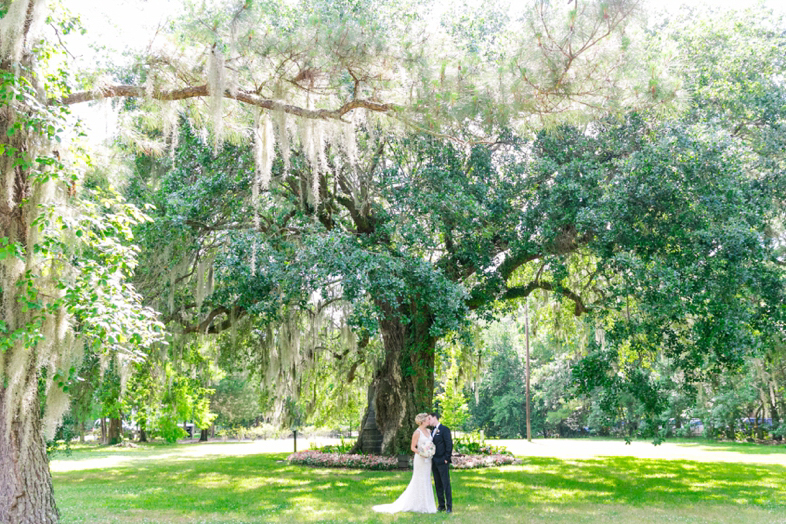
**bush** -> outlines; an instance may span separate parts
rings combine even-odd
[[[351,450],[355,443],[355,440],[346,440],[342,437],[340,443],[336,445],[327,445],[320,448],[316,448],[315,444],[312,442],[312,450],[319,451],[323,453],[347,453]]]
[[[484,432],[476,432],[468,433],[454,439],[454,450],[460,454],[471,455],[498,455],[511,454],[505,446],[492,446],[486,442]]]
[[[171,417],[165,416],[158,419],[158,426],[154,432],[154,436],[159,436],[169,443],[176,443],[178,439],[186,438],[187,433],[183,428],[178,425],[176,420]]]

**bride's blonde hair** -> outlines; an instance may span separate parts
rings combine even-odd
[[[428,418],[429,414],[427,413],[420,413],[414,418],[415,423],[419,426],[420,425]]]

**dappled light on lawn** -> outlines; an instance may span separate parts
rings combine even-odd
[[[146,521],[163,522],[386,522],[443,522],[439,517],[408,514],[389,516],[372,514],[370,506],[388,501],[406,487],[410,477],[410,471],[370,471],[300,467],[282,462],[287,454],[231,454],[242,446],[215,446],[211,453],[193,455],[194,445],[179,445],[163,448],[155,446],[124,454],[126,462],[119,466],[105,450],[78,449],[69,457],[60,457],[52,462],[56,494],[61,502],[63,522],[129,522]],[[712,462],[707,459],[715,453],[706,452],[703,461],[672,460],[622,456],[585,459],[523,456],[519,465],[451,472],[456,507],[451,522],[476,524],[480,522],[738,522],[743,524],[786,520],[786,464]],[[564,449],[598,445],[614,448],[615,444],[627,453],[636,448],[612,441],[577,440],[561,443]],[[94,464],[104,461],[103,468],[71,470],[65,464]],[[737,453],[738,458],[752,460],[763,456]],[[678,453],[681,447],[672,445],[668,448]],[[248,443],[249,450],[261,447]],[[223,449],[225,456],[212,454]]]

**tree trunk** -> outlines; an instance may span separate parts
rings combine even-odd
[[[0,523],[21,523],[42,524],[58,522],[58,512],[56,506],[40,416],[40,409],[37,377],[35,372],[27,374],[20,396],[24,399],[16,405],[11,405],[7,400],[6,387],[0,387],[0,457]]]
[[[200,430],[200,437],[199,441],[202,442],[207,442],[208,440],[208,436],[209,428],[205,428]]]
[[[43,130],[52,114],[47,112],[46,88],[42,83],[44,76],[37,68],[33,47],[39,36],[33,33],[47,15],[46,0],[0,0],[0,9],[4,15],[0,36],[0,68],[3,93],[17,93],[19,97],[7,96],[0,100],[0,133],[5,152],[0,157],[0,236],[8,246],[14,246],[22,256],[4,255],[0,263],[0,317],[7,346],[0,350],[0,523],[56,523],[58,519],[46,449],[45,435],[52,438],[68,404],[67,393],[53,384],[54,371],[66,371],[54,367],[57,362],[70,362],[77,345],[68,335],[74,333],[69,326],[69,313],[56,303],[64,296],[58,284],[62,263],[39,249],[43,231],[37,222],[43,217],[44,208],[56,209],[67,204],[65,186],[54,168],[47,168],[42,160],[59,158],[59,153],[51,151],[54,139]],[[52,175],[48,180],[35,180],[35,172]],[[38,99],[33,103],[24,96],[25,92]],[[23,298],[34,303],[25,308]]]
[[[410,321],[405,323],[401,317],[385,305],[381,305],[384,318],[380,321],[380,325],[386,358],[376,372],[369,391],[369,403],[354,450],[391,455],[410,452],[411,437],[415,427],[414,418],[417,413],[432,411],[433,407],[434,375],[434,352],[437,339],[430,334],[431,321],[427,311],[406,311]],[[378,430],[382,440],[374,437]]]
[[[780,417],[774,388],[772,384],[769,384],[769,390],[770,410],[772,422],[772,427],[777,429],[780,425]],[[778,441],[782,440],[782,436],[773,436],[774,440]]]
[[[108,443],[108,433],[107,429],[106,418],[105,417],[101,417],[100,421],[101,433],[101,444],[103,445],[107,445]]]
[[[735,427],[733,423],[731,423],[725,427],[725,431],[726,437],[728,440],[733,441],[735,440]]]
[[[111,418],[110,420],[108,436],[108,441],[109,445],[115,445],[121,442],[122,438],[122,420],[119,418]]]
[[[146,431],[144,428],[140,428],[139,435],[139,442],[148,442]]]
[[[760,418],[762,423],[763,421],[764,423],[765,413],[764,405],[760,404],[756,411],[756,437],[759,441],[764,439],[764,431],[763,424],[760,424]]]

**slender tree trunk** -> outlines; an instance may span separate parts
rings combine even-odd
[[[406,322],[391,309],[381,305],[385,317],[380,322],[385,354],[385,360],[376,372],[369,393],[370,405],[363,420],[355,450],[393,455],[408,453],[416,414],[431,411],[433,407],[434,377],[434,352],[437,339],[430,334],[431,322],[428,313],[423,311],[406,311],[410,322]],[[382,438],[378,445],[373,436],[377,430]]]
[[[780,414],[778,411],[778,402],[775,396],[775,387],[774,389],[771,382],[769,386],[770,393],[767,399],[770,403],[770,417],[772,417],[772,427],[776,428],[781,425],[781,419]],[[773,439],[776,440],[781,440],[784,438],[779,436],[774,436]]]
[[[758,423],[760,417],[764,423],[765,413],[764,405],[760,404],[756,411],[756,437],[759,441],[764,439],[764,435],[763,430],[764,432],[763,424]]]
[[[107,445],[108,443],[108,435],[106,419],[105,417],[101,417],[100,421],[101,433],[101,444],[103,445]]]
[[[19,405],[12,405],[4,401],[0,401],[0,523],[43,524],[58,522],[58,517],[40,417],[37,375],[33,370],[26,378],[20,395],[27,398]],[[0,386],[0,398],[5,398],[6,388]]]

